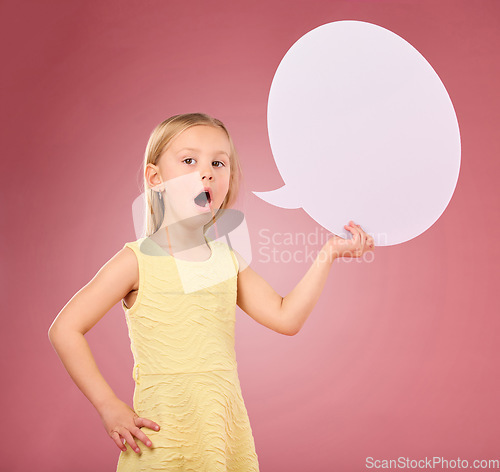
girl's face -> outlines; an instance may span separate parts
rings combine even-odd
[[[158,166],[159,173],[165,185],[163,195],[167,214],[173,215],[173,220],[182,220],[199,215],[202,219],[208,222],[212,216],[221,206],[229,190],[230,172],[230,144],[225,132],[221,129],[205,125],[196,125],[189,128],[173,139],[158,161]],[[204,189],[209,189],[210,195],[208,201],[203,193]],[[200,216],[204,213],[206,218]]]

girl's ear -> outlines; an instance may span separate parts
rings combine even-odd
[[[153,164],[149,163],[148,163],[145,170],[145,178],[148,188],[152,189],[154,187],[161,184],[163,181],[159,172],[159,167]]]

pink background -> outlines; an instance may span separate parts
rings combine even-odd
[[[303,210],[283,210],[264,203],[250,192],[276,189],[283,184],[270,152],[266,126],[267,99],[273,75],[283,55],[299,37],[321,24],[348,19],[372,22],[402,36],[430,62],[445,85],[454,104],[461,131],[463,163],[455,193],[443,216],[425,233],[404,245],[376,248],[374,262],[335,262],[320,299],[301,332],[292,338],[268,330],[237,309],[236,346],[241,384],[252,427],[262,471],[364,471],[366,457],[381,459],[440,457],[466,460],[499,458],[499,306],[498,299],[499,225],[500,11],[499,1],[415,0],[387,1],[279,1],[229,2],[117,1],[99,2],[54,0],[2,2],[2,148],[2,283],[4,298],[2,310],[2,470],[17,471],[115,471],[119,450],[106,433],[97,412],[72,381],[47,339],[49,325],[68,300],[127,242],[135,239],[130,205],[139,192],[141,162],[149,134],[160,121],[173,114],[202,110],[219,118],[228,126],[240,154],[245,180],[237,207],[246,214],[255,254],[251,266],[283,296],[291,291],[308,269],[310,262],[268,263],[258,253],[265,246],[259,233],[314,233],[319,227]],[[132,404],[132,358],[123,311],[118,304],[86,335],[102,373],[119,396]],[[304,250],[300,245],[275,244],[277,252]]]

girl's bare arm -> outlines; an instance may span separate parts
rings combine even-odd
[[[147,445],[151,445],[149,438],[138,428],[142,426],[158,430],[160,426],[149,419],[141,418],[127,405],[117,397],[100,372],[84,336],[110,309],[133,289],[138,286],[139,270],[136,256],[130,248],[123,248],[102,267],[90,282],[72,297],[55,319],[49,329],[49,339],[66,369],[75,383],[98,411],[108,433],[119,448],[124,450],[123,439],[125,439],[135,451],[140,452],[131,434],[133,434]]]
[[[133,252],[127,248],[123,248],[99,270],[92,280],[74,295],[64,307],[55,319],[49,329],[49,339],[69,374],[73,380],[93,405],[99,411],[108,400],[116,398],[114,393],[99,371],[88,344],[84,336],[113,306],[131,291],[138,278],[137,260]]]
[[[307,272],[302,279],[290,293],[284,297],[280,296],[267,282],[248,265],[238,275],[238,282],[237,303],[240,308],[259,323],[281,334],[292,336],[298,333],[301,327],[314,307],[322,291],[332,264],[334,257],[329,254],[324,246]],[[235,252],[237,259],[243,261],[241,257]]]
[[[365,233],[359,225],[353,224],[345,227],[353,234],[353,239],[345,239],[337,237],[332,238],[322,247],[313,263],[304,276],[290,293],[284,297],[275,292],[273,288],[247,264],[235,250],[234,252],[240,264],[240,271],[238,275],[237,303],[240,308],[259,323],[281,334],[294,335],[298,333],[315,306],[322,292],[333,262],[338,257],[360,257],[366,250],[373,250],[373,238]]]

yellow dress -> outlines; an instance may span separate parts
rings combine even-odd
[[[172,257],[150,238],[142,238],[124,245],[133,250],[138,260],[139,272],[139,287],[136,301],[130,309],[123,303],[134,360],[133,375],[135,386],[132,405],[137,415],[153,420],[161,426],[158,432],[145,427],[141,428],[152,442],[154,447],[147,447],[138,439],[133,437],[141,451],[139,455],[126,443],[127,450],[120,453],[116,472],[162,471],[231,472],[259,472],[259,466],[252,432],[239,381],[234,346],[234,336],[238,261],[229,246],[221,241],[207,241],[211,249],[211,257],[205,261],[187,261]]]

